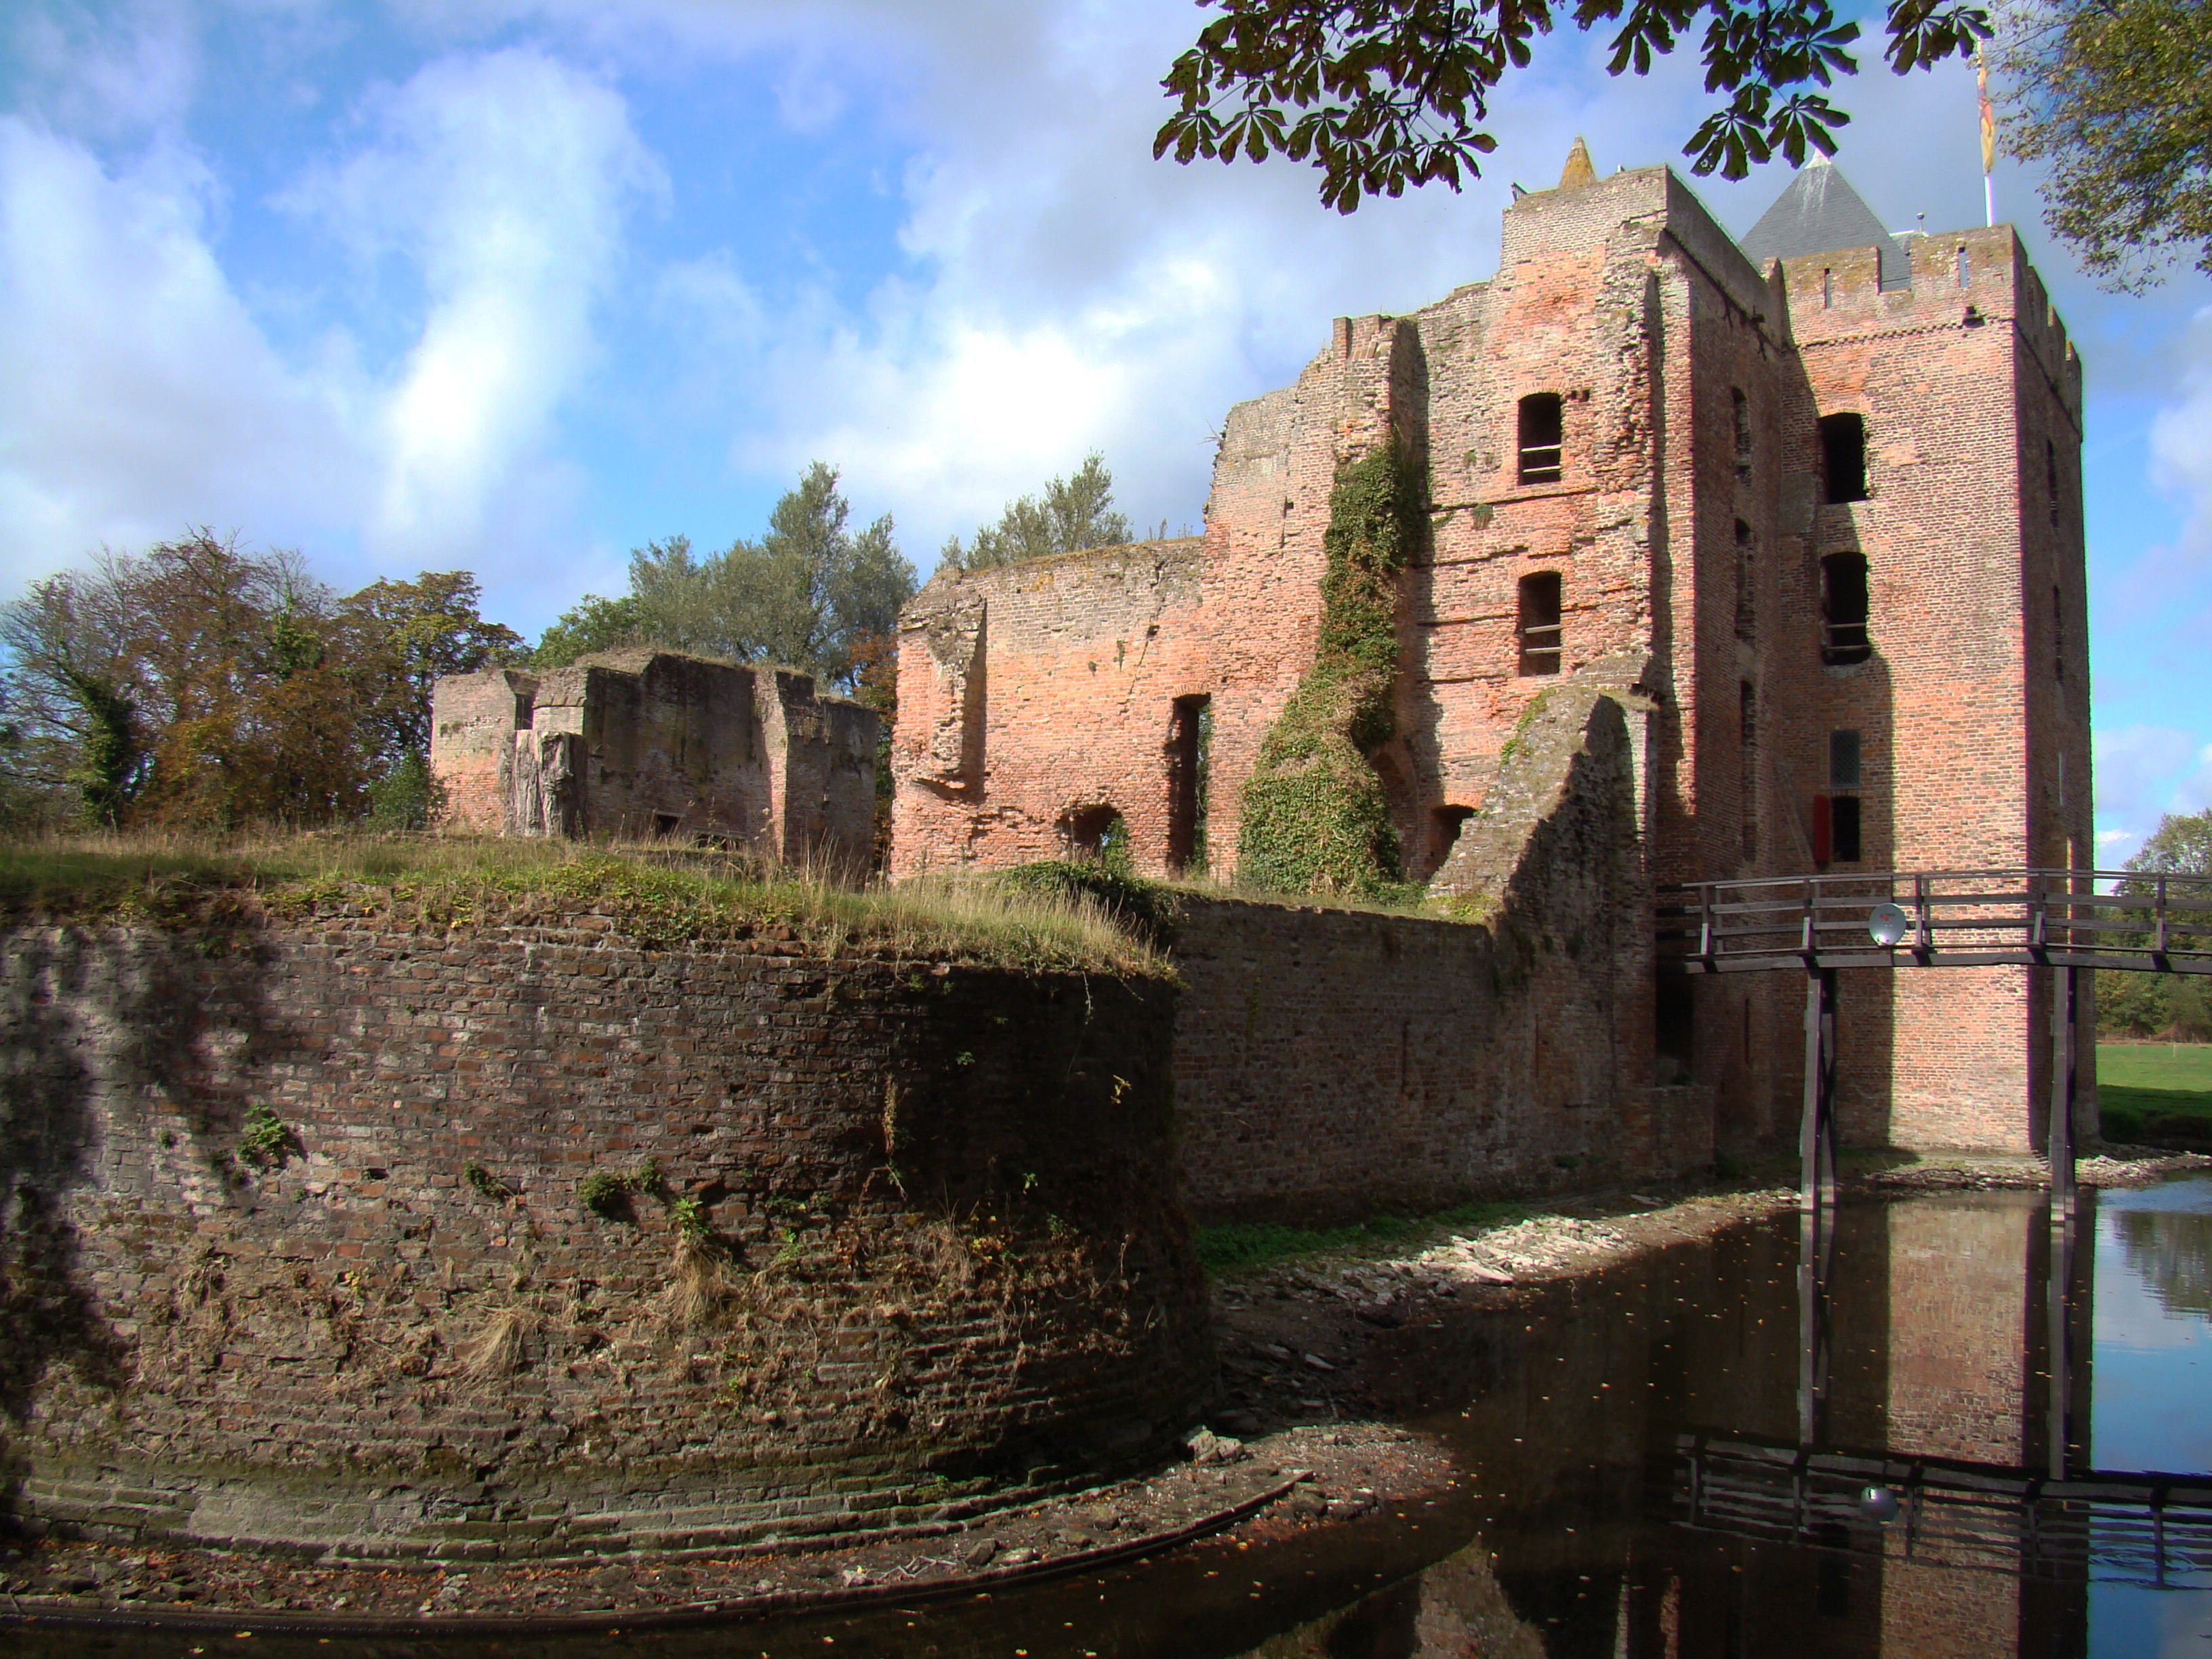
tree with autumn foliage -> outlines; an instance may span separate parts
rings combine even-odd
[[[297,553],[252,550],[202,529],[135,556],[103,551],[88,568],[47,577],[0,608],[0,691],[8,715],[0,755],[17,822],[76,817],[101,827],[145,825],[220,831],[257,823],[320,824],[356,819],[372,810],[395,778],[427,780],[430,687],[439,673],[465,672],[520,653],[520,636],[478,616],[479,589],[467,573],[425,573],[412,582],[382,581],[343,599],[311,575]],[[389,822],[426,822],[428,802],[385,816]]]

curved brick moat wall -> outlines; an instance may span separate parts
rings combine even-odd
[[[229,932],[18,927],[6,935],[0,1177],[0,1487],[20,1520],[117,1534],[330,1548],[345,1555],[544,1553],[714,1544],[921,1523],[1157,1453],[1202,1409],[1213,1373],[1202,1288],[1170,1164],[1171,985],[815,954],[775,939],[656,950],[599,917],[442,931],[356,914]],[[593,1170],[630,1174],[652,1159],[664,1183],[612,1219],[586,1211],[577,1182]],[[685,1266],[677,1199],[696,1198],[727,1259]],[[296,1146],[265,1171],[240,1158],[260,1109],[273,1110]]]

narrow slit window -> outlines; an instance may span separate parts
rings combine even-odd
[[[1558,482],[1562,475],[1563,408],[1560,394],[1543,392],[1522,398],[1518,406],[1519,483],[1525,484]]]
[[[1744,392],[1738,387],[1731,390],[1735,472],[1740,482],[1748,482],[1752,469],[1753,438],[1748,401]]]
[[[1741,757],[1740,795],[1741,854],[1747,862],[1757,856],[1757,785],[1758,781],[1757,693],[1751,682],[1740,682],[1739,709]]]
[[[1822,660],[1832,666],[1864,662],[1870,654],[1868,567],[1864,555],[1846,552],[1825,556],[1820,562]]]
[[[1856,413],[1840,413],[1823,416],[1819,420],[1826,501],[1831,504],[1859,501],[1869,498],[1866,459],[1866,434],[1863,416]]]
[[[1970,283],[1970,266],[1967,249],[1962,245],[1958,247],[1956,254],[1956,273],[1958,287],[1966,289]]]
[[[2047,499],[2049,523],[2053,529],[2059,527],[2061,518],[2059,474],[2054,443],[2045,440]]]
[[[2059,683],[2064,681],[2066,653],[2062,590],[2055,584],[2052,589],[2052,620],[2055,678]]]
[[[1211,731],[1210,696],[1194,696],[1175,699],[1172,708],[1167,757],[1170,789],[1167,860],[1171,871],[1180,874],[1204,869],[1206,860],[1206,790]]]
[[[1562,578],[1559,572],[1542,572],[1522,577],[1518,583],[1516,629],[1519,647],[1518,673],[1524,676],[1556,674],[1560,672],[1563,647],[1562,608]]]
[[[1824,269],[1821,275],[1821,302],[1823,308],[1830,308],[1832,304],[1832,270]]]
[[[1754,536],[1749,526],[1739,519],[1735,524],[1737,574],[1735,618],[1735,628],[1738,639],[1751,641],[1755,635],[1756,613],[1755,585],[1757,574]]]

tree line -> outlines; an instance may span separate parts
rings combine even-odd
[[[252,549],[203,526],[135,554],[102,550],[82,567],[36,580],[0,608],[0,825],[15,833],[76,825],[220,833],[254,825],[428,828],[440,806],[428,765],[432,690],[438,678],[499,666],[560,668],[596,652],[644,645],[805,669],[829,687],[895,716],[895,643],[898,611],[918,587],[915,567],[899,552],[889,514],[856,528],[836,468],[817,461],[775,504],[763,535],[702,554],[680,534],[632,552],[627,592],[610,599],[586,593],[532,642],[483,614],[480,582],[469,571],[428,572],[338,594],[294,550]],[[1129,522],[1112,507],[1112,475],[1095,453],[1075,473],[1008,503],[997,523],[947,544],[941,557],[962,569],[1127,541]]]

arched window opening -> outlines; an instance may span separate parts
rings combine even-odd
[[[1840,413],[1820,417],[1818,424],[1822,452],[1826,501],[1834,505],[1869,499],[1866,459],[1866,436],[1864,417],[1857,413]]]
[[[1742,858],[1747,862],[1757,857],[1757,787],[1758,783],[1757,693],[1751,682],[1740,682],[1739,711],[1741,762],[1740,783],[1741,848]]]
[[[1752,470],[1753,439],[1748,400],[1741,388],[1731,388],[1735,473],[1739,482],[1748,482]]]
[[[1563,644],[1561,574],[1554,571],[1536,573],[1519,579],[1517,592],[1516,633],[1519,643],[1518,673],[1524,676],[1556,674],[1560,672]]]
[[[1209,696],[1192,696],[1174,700],[1168,744],[1170,798],[1167,859],[1170,869],[1180,874],[1202,872],[1206,863],[1206,789],[1212,720]]]
[[[1562,468],[1563,428],[1562,398],[1557,392],[1541,392],[1522,397],[1518,404],[1518,481],[1523,484],[1559,482]]]
[[[1827,555],[1820,560],[1822,660],[1832,666],[1864,662],[1870,654],[1868,564],[1863,554],[1846,552]]]
[[[1750,526],[1739,519],[1735,525],[1737,575],[1734,629],[1739,639],[1751,641],[1755,635],[1755,591],[1756,574],[1755,542]]]
[[[1434,863],[1439,866],[1449,857],[1461,834],[1467,821],[1474,815],[1476,809],[1469,806],[1447,804],[1436,806],[1432,811],[1434,849]]]
[[[1129,855],[1127,828],[1119,810],[1111,805],[1099,804],[1071,811],[1060,821],[1068,857],[1080,860],[1094,860],[1102,864],[1127,866]]]

